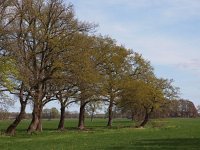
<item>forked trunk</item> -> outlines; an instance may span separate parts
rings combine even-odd
[[[62,131],[66,128],[64,127],[65,115],[65,106],[61,104],[61,109],[60,107],[61,112],[60,119],[58,126],[57,130],[58,128],[58,130]]]
[[[144,119],[140,125],[138,126],[140,127],[144,127],[147,123],[149,120],[150,115],[153,111],[153,106],[149,111],[148,108],[145,108],[145,115]]]
[[[32,120],[27,130],[28,133],[31,134],[37,130],[40,120],[40,106],[38,104],[34,103],[34,108],[32,114]]]
[[[20,112],[16,118],[13,122],[14,123],[10,124],[11,125],[7,128],[5,133],[8,135],[12,135],[11,136],[15,135],[16,128],[23,118],[24,118],[25,114],[26,102],[25,102],[21,104],[21,107]]]
[[[140,127],[144,127],[147,123],[149,120],[149,113],[147,112],[146,111],[144,119],[140,125],[138,126]]]

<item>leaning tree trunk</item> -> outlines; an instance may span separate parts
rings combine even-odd
[[[85,113],[85,104],[83,104],[80,106],[79,119],[78,127],[81,131],[82,130],[85,128],[84,123],[85,115],[84,117]]]
[[[8,135],[13,135],[11,136],[15,135],[16,128],[23,118],[24,118],[25,114],[26,102],[22,102],[24,103],[21,103],[21,107],[20,112],[12,124],[9,124],[11,125],[7,128],[5,133]]]
[[[27,130],[28,133],[31,134],[37,130],[38,125],[40,121],[40,107],[38,103],[34,103],[34,106],[32,114],[32,120]]]
[[[24,85],[22,81],[20,91],[18,97],[19,95],[20,105],[21,105],[20,112],[16,118],[12,123],[13,124],[9,124],[11,125],[6,129],[5,133],[8,135],[15,135],[15,132],[16,128],[21,121],[24,117],[25,115],[25,111],[28,99],[29,99],[29,95],[26,96],[24,100],[24,94],[23,96],[24,90]]]
[[[108,109],[108,121],[107,126],[110,127],[112,126],[113,113],[112,108],[113,110],[113,102],[111,99]]]
[[[146,111],[144,119],[140,125],[138,126],[140,127],[144,127],[147,123],[149,120],[149,113],[147,112]]]
[[[61,105],[61,109],[60,107],[61,112],[60,119],[58,126],[58,128],[57,129],[61,131],[62,131],[66,128],[64,127],[65,115],[65,107],[62,103]]]
[[[140,125],[138,126],[140,127],[144,127],[147,123],[149,120],[150,115],[153,111],[153,106],[150,110],[149,112],[147,107],[146,109],[145,107],[145,115],[144,119]]]

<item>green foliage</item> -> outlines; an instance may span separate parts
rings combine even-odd
[[[137,120],[143,120],[143,118],[147,117],[148,114],[148,116],[154,111],[160,109],[165,104],[168,99],[169,101],[169,94],[174,97],[177,96],[172,92],[171,91],[171,82],[168,82],[168,80],[160,79],[157,78],[152,74],[148,75],[145,75],[145,80],[139,77],[137,79],[133,78],[127,78],[124,82],[124,87],[120,95],[121,99],[119,105],[122,109],[125,112],[129,112],[134,119]]]
[[[7,89],[12,90],[13,90],[13,88],[15,84],[15,82],[13,78],[14,77],[18,76],[18,71],[15,65],[15,62],[11,57],[7,56],[1,56],[0,59],[0,86]]]
[[[54,107],[50,109],[51,118],[58,118],[59,116],[59,111]]]
[[[85,106],[90,102],[105,101],[109,102],[109,118],[111,123],[113,105],[119,104],[125,110],[136,111],[137,114],[143,114],[145,111],[149,113],[154,109],[159,109],[162,104],[167,100],[171,100],[177,96],[177,89],[171,85],[172,81],[165,79],[160,79],[155,76],[154,70],[149,61],[143,58],[141,54],[132,51],[117,43],[113,38],[94,35],[89,34],[95,27],[95,25],[79,21],[75,16],[72,4],[65,5],[63,0],[32,0],[20,1],[16,0],[14,1],[0,2],[0,50],[1,54],[0,61],[0,86],[8,88],[10,91],[15,88],[15,93],[19,93],[21,98],[25,95],[29,95],[34,104],[33,114],[36,116],[32,118],[40,118],[40,112],[43,105],[50,101],[52,97],[59,99],[62,105],[66,107],[71,102],[80,102],[81,110],[85,110]],[[16,85],[23,82],[24,87],[20,89]],[[8,5],[12,5],[9,10],[5,11]],[[34,124],[34,131],[37,126],[37,120]]]

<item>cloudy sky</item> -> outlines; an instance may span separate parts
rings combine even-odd
[[[193,101],[196,105],[200,104],[200,29],[200,0],[75,0],[67,1],[65,2],[70,2],[74,5],[76,16],[81,20],[98,24],[97,33],[100,33],[104,35],[108,35],[117,40],[119,44],[122,44],[142,54],[145,58],[149,60],[154,68],[158,77],[163,77],[175,80],[175,85],[181,88],[181,97]]]

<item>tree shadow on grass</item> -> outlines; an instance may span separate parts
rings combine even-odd
[[[153,139],[137,141],[136,142],[134,145],[137,147],[145,148],[144,147],[151,149],[162,149],[168,150],[168,149],[172,150],[177,149],[184,150],[199,150],[200,148],[200,138],[174,138],[170,139]]]
[[[136,150],[200,150],[200,138],[177,138],[175,139],[158,139],[140,140],[132,141],[130,144],[126,143],[126,145],[122,144],[116,145],[114,146],[110,145],[109,147],[103,148],[106,150],[125,150],[129,149]]]

